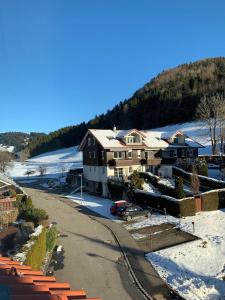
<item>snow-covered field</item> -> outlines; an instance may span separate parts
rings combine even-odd
[[[40,175],[39,168],[41,166],[46,168],[46,173],[44,177],[47,178],[58,178],[64,175],[71,168],[77,168],[82,167],[82,153],[77,151],[77,147],[70,147],[42,154],[32,158],[24,162],[13,162],[11,166],[7,171],[7,175],[18,180],[23,180],[27,178],[26,171],[33,171],[33,173],[28,177],[33,178]]]
[[[96,197],[92,195],[85,193],[82,194],[82,199],[80,193],[75,193],[77,194],[71,194],[67,196],[66,197],[72,200],[78,204],[80,204],[80,205],[90,209],[99,214],[107,218],[114,220],[118,220],[118,218],[110,214],[110,208],[112,204],[112,200],[104,198]]]
[[[154,266],[162,278],[182,295],[185,299],[196,300],[201,299],[214,300],[225,299],[225,283],[222,279],[225,274],[225,209],[220,211],[204,212],[192,217],[187,217],[180,220],[170,216],[157,215],[153,215],[152,219],[147,219],[127,226],[127,229],[135,229],[153,225],[158,225],[167,222],[175,224],[183,230],[193,234],[193,221],[194,223],[194,234],[202,239],[147,254],[147,258]]]
[[[0,151],[4,151],[13,152],[15,147],[13,146],[8,146],[1,144],[0,145]]]

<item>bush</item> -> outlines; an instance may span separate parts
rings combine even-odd
[[[19,216],[22,217],[25,213],[26,211],[31,209],[33,208],[33,204],[30,196],[28,197],[27,195],[23,194],[21,195],[17,195],[16,198],[15,206],[17,207],[19,212]]]
[[[208,177],[208,165],[206,161],[204,160],[202,161],[200,161],[197,167],[198,173],[200,175]]]
[[[182,177],[177,177],[176,175],[175,180],[175,196],[177,199],[181,199],[185,197],[185,195],[183,187],[183,181]]]
[[[43,227],[43,229],[41,233],[38,237],[31,237],[33,238],[30,240],[34,242],[30,250],[28,251],[27,256],[25,262],[25,264],[31,266],[33,270],[40,270],[42,264],[46,254],[46,231]]]
[[[37,226],[42,222],[40,221],[47,220],[49,218],[45,210],[37,208],[32,208],[32,209],[25,211],[23,217],[24,217],[26,221],[30,221],[34,223],[35,226]]]
[[[58,232],[55,226],[52,226],[47,230],[46,235],[46,249],[48,252],[52,251],[55,245],[57,238],[57,236]]]
[[[162,211],[166,210],[167,213],[172,215],[176,217],[186,216],[190,216],[195,215],[195,201],[193,197],[185,198],[181,200],[178,200],[172,197],[165,196],[161,195],[156,195],[151,193],[139,191],[135,191],[135,202],[138,204],[142,204],[149,205],[150,207],[158,209]]]

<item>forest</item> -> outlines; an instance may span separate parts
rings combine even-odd
[[[95,117],[88,122],[62,128],[47,135],[40,135],[31,140],[28,144],[26,149],[31,156],[37,155],[44,152],[79,144],[88,128],[104,129],[111,128],[116,125],[118,129],[126,129],[130,128],[145,129],[150,129],[170,124],[174,124],[194,120],[196,117],[196,109],[202,98],[207,95],[221,94],[224,95],[225,89],[225,57],[219,57],[217,58],[210,58],[187,64],[182,65],[162,72],[134,93],[132,97],[119,102],[113,109]]]

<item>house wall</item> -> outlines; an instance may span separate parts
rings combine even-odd
[[[98,182],[107,182],[107,167],[103,166],[90,166],[84,165],[83,168],[83,174],[85,179],[88,180]]]

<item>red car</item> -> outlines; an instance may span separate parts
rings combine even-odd
[[[117,213],[117,209],[122,206],[124,206],[128,203],[127,202],[126,200],[121,200],[113,202],[113,204],[110,208],[110,210],[111,214],[116,215]]]

